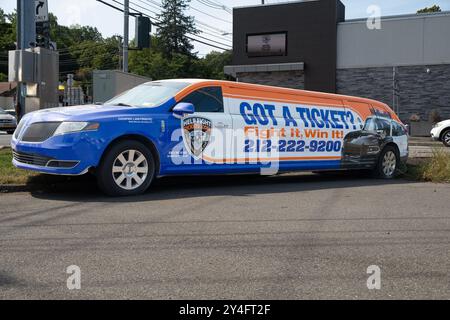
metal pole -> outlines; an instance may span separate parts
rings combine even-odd
[[[123,50],[123,72],[128,72],[128,53],[129,33],[129,0],[124,0],[124,29]]]
[[[394,65],[393,70],[393,79],[392,77],[393,83],[393,103],[392,107],[394,111],[394,112],[398,113],[397,106],[397,73],[397,69]]]
[[[122,60],[121,62],[122,58],[122,37],[119,36],[118,39],[118,48],[119,52],[118,59],[118,70],[122,70]]]
[[[17,44],[16,49],[21,50],[27,49],[31,47],[31,43],[35,43],[36,39],[35,10],[35,2],[27,0],[17,0]],[[25,106],[26,88],[26,83],[20,82],[17,87],[16,114],[20,120],[24,114],[26,110]]]

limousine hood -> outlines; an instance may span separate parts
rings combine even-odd
[[[128,106],[102,105],[84,105],[82,106],[64,107],[45,109],[29,113],[23,119],[27,122],[35,123],[36,122],[50,122],[73,121],[100,121],[103,119],[113,119],[118,117],[135,116],[142,116],[154,114],[161,112],[161,109],[157,108],[138,107]]]

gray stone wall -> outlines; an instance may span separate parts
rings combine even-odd
[[[296,89],[304,89],[305,84],[303,71],[277,71],[273,72],[263,72],[241,73],[237,73],[237,78],[239,82],[244,82],[257,84],[274,86],[291,88]]]
[[[450,64],[443,65],[417,66],[411,66],[397,67],[398,101],[399,116],[404,122],[409,123],[410,116],[414,114],[419,114],[423,120],[428,120],[431,110],[437,110],[443,119],[450,119]],[[393,95],[393,71],[392,67],[385,67],[381,68],[363,68],[337,69],[337,93],[365,97],[381,101],[392,107]],[[429,74],[425,71],[429,69]]]

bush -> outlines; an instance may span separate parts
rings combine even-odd
[[[437,182],[450,182],[450,153],[447,152],[441,149],[434,149],[432,158],[428,161],[422,164],[419,169],[419,178],[420,178],[426,181]]]

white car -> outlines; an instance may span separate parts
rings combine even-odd
[[[445,120],[435,124],[431,131],[431,136],[434,140],[438,141],[442,141],[443,143],[446,147],[450,147],[450,118],[449,120]]]
[[[17,125],[17,121],[15,117],[9,114],[1,108],[0,109],[0,131],[5,131],[9,134],[13,134],[15,130]]]

